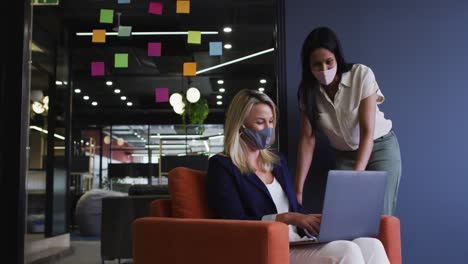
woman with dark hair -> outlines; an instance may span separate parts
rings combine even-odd
[[[351,64],[346,62],[337,36],[330,28],[320,27],[313,30],[307,37],[304,42],[301,53],[302,65],[302,78],[298,91],[301,124],[296,175],[295,189],[298,200],[302,203],[303,186],[312,161],[316,140],[316,131],[321,130],[328,138],[332,147],[336,150],[336,164],[335,169],[344,170],[374,170],[387,171],[387,184],[383,214],[393,215],[395,210],[398,190],[401,173],[401,159],[399,146],[397,138],[392,128],[392,121],[385,117],[378,107],[385,99],[375,79],[373,71],[367,66],[360,64]]]

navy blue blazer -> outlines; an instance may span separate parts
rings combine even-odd
[[[217,218],[226,219],[251,220],[260,220],[264,215],[277,214],[277,209],[266,186],[256,174],[242,175],[238,168],[234,165],[230,157],[217,154],[210,158],[207,173],[207,189],[209,205]],[[289,201],[289,212],[299,212],[304,213],[302,206],[298,203],[289,173],[285,158],[282,154],[276,153],[280,158],[280,164],[275,165],[273,169],[273,174],[284,190]]]

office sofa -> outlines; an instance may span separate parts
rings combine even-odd
[[[133,252],[135,264],[163,263],[168,264],[202,264],[220,263],[227,264],[289,264],[289,252],[288,229],[287,225],[279,222],[261,221],[229,220],[213,219],[213,214],[208,207],[205,186],[205,172],[181,167],[169,171],[169,191],[172,199],[163,199],[152,202],[150,212],[151,217],[137,219],[133,224]],[[401,264],[401,252],[400,223],[398,218],[391,216],[382,216],[378,238],[383,243],[391,264]]]

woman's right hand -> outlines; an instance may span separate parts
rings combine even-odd
[[[309,233],[313,235],[317,235],[319,231],[320,225],[320,216],[310,214],[306,214],[291,212],[287,212],[289,213],[278,214],[276,220],[284,223],[289,224],[300,227],[306,229],[310,232]]]

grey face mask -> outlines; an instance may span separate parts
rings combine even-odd
[[[252,144],[258,149],[266,149],[269,145],[271,140],[272,132],[272,128],[266,128],[262,130],[258,131],[250,129],[244,126],[243,127],[243,132],[251,144]]]

